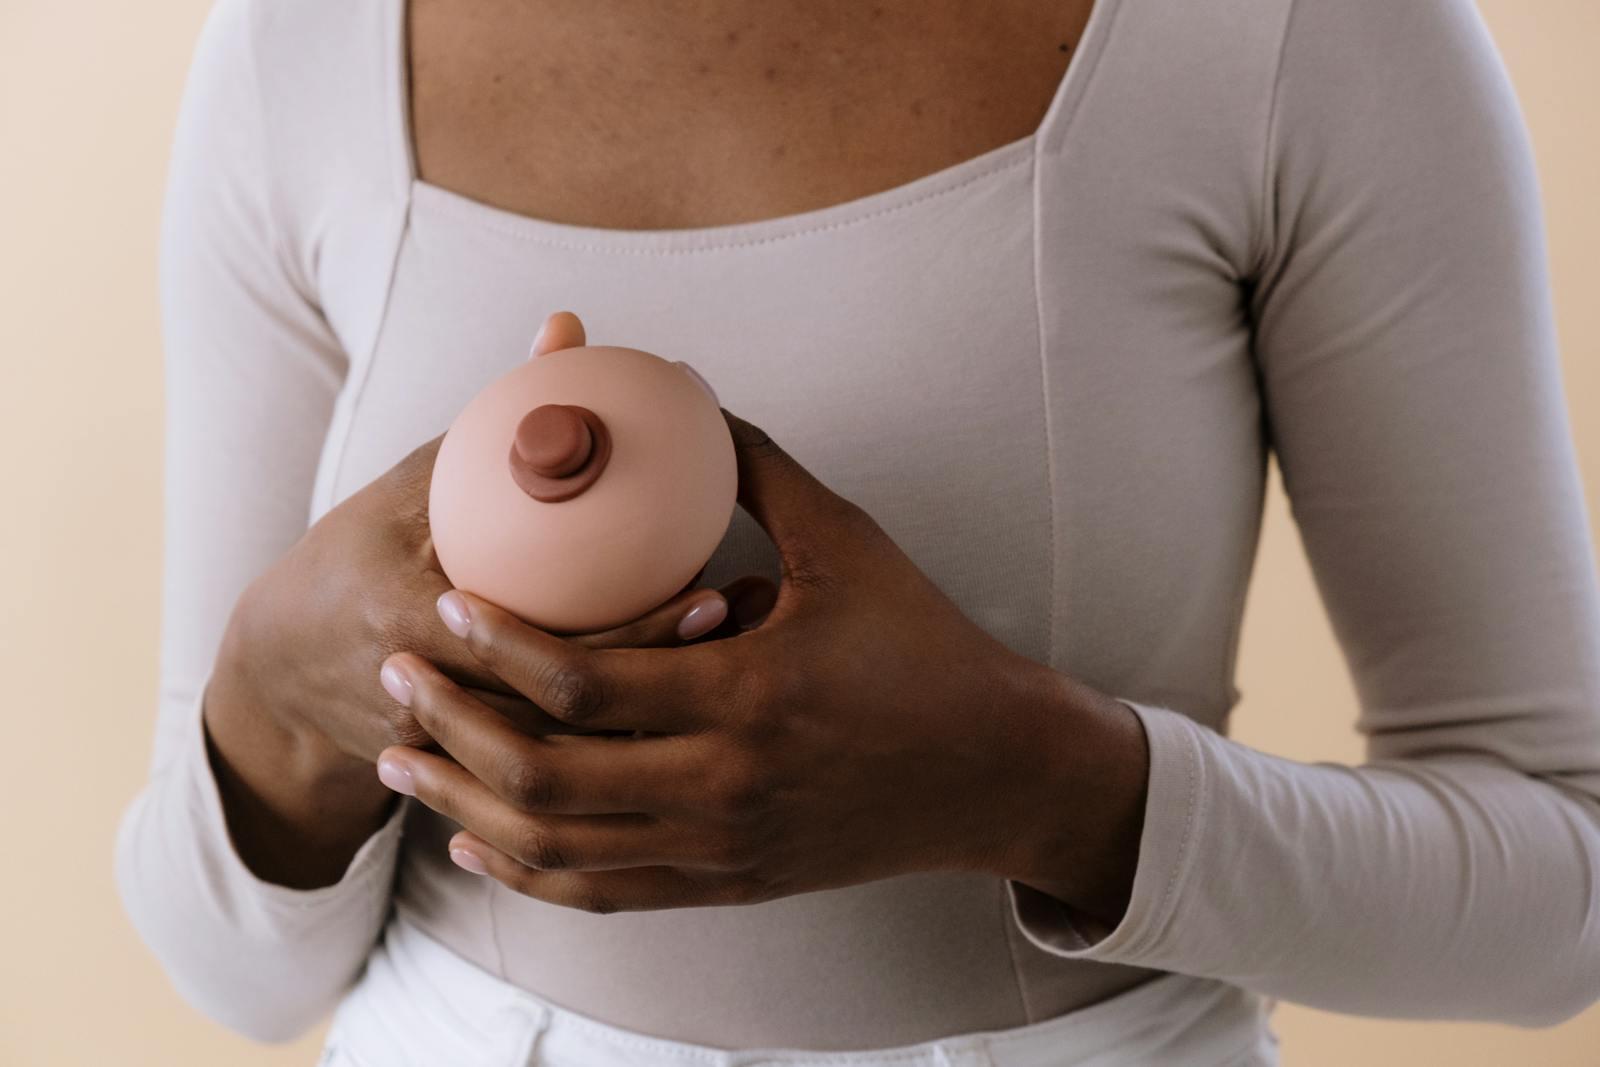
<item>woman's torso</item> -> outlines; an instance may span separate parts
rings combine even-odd
[[[730,409],[761,425],[834,489],[864,506],[966,613],[1009,646],[1115,695],[1176,707],[1219,728],[1237,697],[1231,669],[1259,521],[1265,457],[1242,284],[1259,255],[1263,159],[1273,67],[1288,0],[1215,0],[1189,5],[1100,0],[1064,77],[1043,104],[1000,93],[1018,137],[885,188],[886,175],[978,144],[969,124],[861,168],[808,179],[830,150],[801,137],[805,167],[724,167],[683,155],[669,197],[636,180],[617,198],[535,182],[540,134],[527,135],[519,164],[461,193],[418,177],[406,115],[405,14],[401,0],[322,5],[294,0],[262,22],[259,56],[271,130],[297,164],[283,178],[282,213],[291,241],[353,363],[318,468],[316,516],[439,431],[481,386],[522,359],[542,316],[561,307],[580,313],[594,342],[636,346],[695,364]],[[461,954],[552,1001],[620,1026],[701,1044],[867,1048],[1031,1022],[1106,998],[1153,972],[1066,959],[1034,946],[1014,924],[1004,882],[971,874],[923,873],[752,906],[593,915],[529,899],[453,867],[443,846],[454,827],[418,808],[405,841],[396,904]],[[754,569],[778,577],[770,544],[741,510],[703,576],[712,585]],[[579,117],[553,141],[587,140],[589,179],[634,150]],[[730,151],[767,130],[753,117],[722,131]],[[696,229],[642,231],[599,227],[595,220],[668,225],[699,219]]]

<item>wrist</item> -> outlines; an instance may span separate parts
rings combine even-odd
[[[378,781],[371,763],[342,751],[325,733],[285,708],[283,700],[258,684],[269,674],[262,667],[271,647],[242,601],[226,631],[202,700],[201,717],[207,756],[236,853],[261,878],[300,889],[335,883],[362,842],[381,826],[393,809],[395,795]]]
[[[1031,706],[1038,757],[1021,763],[1034,769],[1023,791],[1031,799],[1000,874],[1048,895],[1110,929],[1125,915],[1137,864],[1148,790],[1149,750],[1142,723],[1129,705],[1057,671],[1035,664],[1042,673],[1028,689],[1034,694]]]

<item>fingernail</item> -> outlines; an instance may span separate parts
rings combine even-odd
[[[403,706],[410,707],[413,689],[412,684],[404,672],[390,661],[385,661],[380,671],[380,680],[383,687],[393,699]]]
[[[775,603],[775,594],[769,587],[763,586],[757,590],[747,593],[736,601],[733,606],[733,613],[735,620],[742,629],[750,629],[759,624],[770,612]]]
[[[538,349],[541,341],[545,333],[548,322],[548,315],[537,332],[530,346],[528,358],[531,359],[538,355]]]
[[[449,590],[441,595],[436,602],[437,611],[445,626],[458,637],[466,638],[470,629],[470,616],[464,599],[456,590]]]
[[[709,632],[722,622],[727,616],[727,603],[724,598],[717,597],[703,600],[695,605],[683,616],[678,625],[677,632],[680,639],[689,640]]]
[[[472,873],[479,875],[487,874],[486,864],[473,852],[467,849],[458,847],[450,849],[450,857],[458,866]]]
[[[387,757],[379,760],[377,764],[377,776],[385,786],[398,793],[409,796],[415,796],[415,787],[410,770],[398,761]]]
[[[677,365],[683,368],[707,393],[720,407],[720,402],[715,391],[708,381],[688,363],[683,361],[675,361]]]

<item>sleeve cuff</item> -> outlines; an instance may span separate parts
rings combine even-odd
[[[1160,942],[1180,900],[1194,860],[1196,841],[1203,823],[1209,791],[1199,744],[1194,732],[1206,728],[1173,710],[1118,698],[1138,716],[1146,732],[1150,756],[1148,789],[1138,860],[1128,908],[1116,926],[1108,930],[1078,914],[1058,899],[1010,879],[1006,883],[1014,920],[1030,942],[1055,956],[1134,965],[1160,951]]]
[[[353,893],[364,896],[373,878],[392,879],[405,820],[413,800],[402,796],[387,821],[361,844],[337,882],[311,889],[301,889],[266,881],[254,873],[238,854],[227,825],[220,789],[208,755],[202,711],[205,688],[203,684],[193,704],[175,771],[183,776],[183,796],[197,820],[196,832],[213,845],[201,850],[208,853],[205,876],[232,891],[225,894],[230,898],[243,893],[270,910],[302,911],[349,898]]]

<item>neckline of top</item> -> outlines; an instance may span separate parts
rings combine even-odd
[[[479,226],[526,241],[590,251],[653,254],[708,251],[757,245],[866,221],[981,181],[1045,152],[1056,149],[1102,51],[1120,0],[1094,0],[1077,46],[1038,126],[1028,135],[892,187],[819,208],[748,221],[697,227],[654,229],[610,228],[559,222],[498,207],[423,180],[418,176],[410,127],[406,26],[407,0],[389,0],[388,9],[387,84],[400,187],[411,201],[430,203]]]

